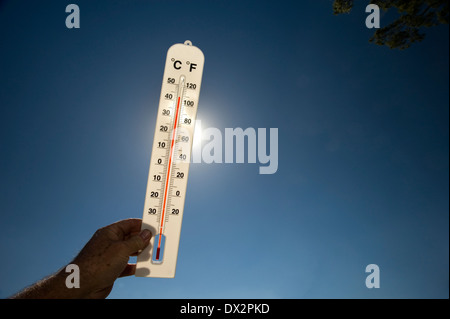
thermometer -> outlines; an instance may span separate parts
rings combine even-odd
[[[142,229],[149,229],[153,235],[149,245],[137,256],[136,277],[146,277],[173,278],[175,274],[189,169],[189,164],[193,141],[193,136],[204,63],[204,56],[201,50],[193,45],[189,40],[182,44],[175,44],[169,48],[167,54],[158,111],[148,178],[144,208]]]

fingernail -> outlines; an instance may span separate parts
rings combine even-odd
[[[152,234],[151,234],[150,230],[146,229],[142,230],[144,231],[141,231],[140,235],[143,240],[146,241],[150,239]]]

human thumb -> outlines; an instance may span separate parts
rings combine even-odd
[[[131,255],[143,249],[147,246],[152,235],[150,231],[148,229],[144,229],[137,235],[133,236],[128,239],[124,241],[124,245],[128,254]]]

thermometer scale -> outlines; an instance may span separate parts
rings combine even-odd
[[[189,168],[189,164],[193,141],[193,136],[204,63],[204,56],[201,50],[196,47],[188,40],[182,44],[176,44],[170,47],[167,54],[162,86],[155,131],[145,200],[143,218],[142,229],[149,229],[153,234],[149,245],[137,256],[136,277],[146,277],[173,278],[175,274]]]

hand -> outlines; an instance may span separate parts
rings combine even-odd
[[[97,230],[89,242],[85,246],[72,263],[78,265],[80,270],[80,288],[84,293],[84,298],[106,298],[111,291],[115,280],[119,277],[134,275],[137,265],[128,263],[129,257],[136,255],[149,244],[151,236],[150,231],[146,229],[141,232],[142,219],[126,219]]]
[[[114,282],[119,277],[134,275],[136,269],[136,265],[128,263],[129,257],[137,254],[148,245],[151,237],[150,231],[146,229],[141,231],[142,220],[138,219],[126,219],[97,230],[93,236],[71,263],[78,265],[80,274],[79,288],[68,288],[66,285],[66,280],[69,274],[65,272],[65,267],[54,274],[40,281],[11,297],[12,298],[37,298],[41,299],[48,298],[106,298],[112,290]]]

